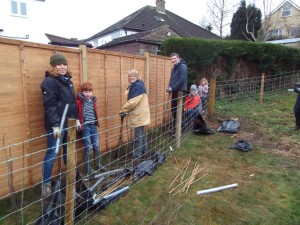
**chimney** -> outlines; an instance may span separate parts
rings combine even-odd
[[[165,0],[156,0],[156,10],[158,13],[162,13],[165,14]]]

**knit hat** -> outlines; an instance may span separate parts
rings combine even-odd
[[[56,53],[58,54],[53,54],[55,55],[51,56],[50,60],[50,64],[53,68],[54,67],[57,65],[63,64],[67,65],[68,64],[67,60],[65,56],[59,53]]]
[[[193,91],[198,91],[197,86],[195,85],[191,85],[191,86],[190,90]]]

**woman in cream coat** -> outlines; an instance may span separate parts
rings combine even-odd
[[[121,118],[122,117],[128,114],[129,118],[129,123],[132,128],[134,128],[134,135],[133,158],[138,158],[145,154],[148,150],[148,146],[144,129],[144,125],[145,126],[150,124],[150,112],[147,93],[146,94],[146,89],[144,83],[140,79],[139,71],[134,70],[130,70],[128,76],[129,86],[126,92],[127,98],[127,102],[123,106],[120,113]]]

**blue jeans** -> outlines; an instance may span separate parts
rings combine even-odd
[[[133,150],[133,157],[136,158],[141,156],[147,152],[148,150],[148,146],[145,133],[144,130],[144,126],[142,126],[134,128],[134,134],[135,136]]]
[[[94,157],[97,153],[100,153],[99,138],[97,127],[95,124],[85,124],[83,127],[82,135],[84,146],[84,155],[86,155],[90,153],[91,148],[93,148],[94,153]]]
[[[47,150],[44,159],[43,163],[42,180],[43,183],[50,183],[51,181],[52,172],[54,161],[56,160],[57,156],[56,152],[55,154],[55,149],[57,140],[54,136],[53,134],[53,130],[48,130],[46,131],[47,135]],[[63,147],[63,157],[64,163],[66,166],[67,160],[67,131],[63,131],[62,135],[64,136],[61,139],[61,143],[60,143]]]

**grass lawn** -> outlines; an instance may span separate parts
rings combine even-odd
[[[293,107],[295,100],[295,95],[290,94],[283,98],[267,99],[262,106],[256,102],[241,102],[235,104],[223,102],[222,105],[217,105],[215,115],[206,119],[209,127],[215,130],[221,125],[222,121],[232,118],[238,118],[241,125],[240,129],[236,135],[217,132],[211,135],[203,136],[190,135],[186,142],[161,166],[152,175],[145,178],[133,186],[129,192],[123,197],[103,211],[91,214],[89,219],[85,218],[88,224],[188,224],[215,224],[230,225],[234,224],[295,225],[300,225],[300,145],[299,141],[300,131],[295,132],[291,130],[294,124]],[[202,190],[226,185],[238,182],[239,187],[231,189],[199,196],[195,192]],[[238,140],[246,140],[253,144],[253,150],[246,153],[237,150],[227,149]],[[183,185],[172,191],[182,181],[193,176],[195,166],[199,166],[200,170],[195,177],[196,182],[190,185],[188,189],[181,192]],[[187,168],[185,172],[177,176],[183,169]]]

